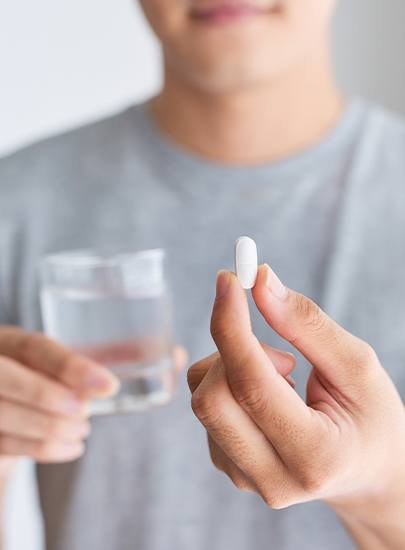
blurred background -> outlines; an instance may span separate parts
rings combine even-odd
[[[59,0],[14,0],[0,4],[0,155],[4,155],[32,141],[113,112],[149,95],[159,88],[161,78],[159,49],[146,25],[134,0]],[[339,0],[334,32],[335,59],[341,85],[348,94],[361,95],[405,114],[405,0]],[[23,460],[10,486],[6,512],[6,550],[42,550],[41,524],[37,505],[32,464]]]

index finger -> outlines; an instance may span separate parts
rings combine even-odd
[[[115,392],[119,385],[118,380],[105,368],[88,358],[78,354],[38,332],[27,332],[17,327],[7,326],[0,329],[0,353],[60,381],[67,386],[78,393],[83,398],[108,395]]]
[[[229,272],[219,272],[217,282],[217,296],[214,304],[211,322],[211,333],[222,357],[229,386],[235,398],[278,450],[286,456],[294,456],[314,431],[314,416],[305,403],[278,372],[252,332],[246,296],[234,274]]]

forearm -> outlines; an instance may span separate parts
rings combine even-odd
[[[400,519],[396,518],[387,518],[379,521],[372,524],[358,519],[347,514],[338,514],[342,522],[350,534],[359,549],[364,550],[403,550],[405,547],[405,516],[404,513]]]

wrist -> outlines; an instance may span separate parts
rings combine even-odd
[[[368,489],[358,490],[348,494],[325,499],[325,502],[339,515],[350,515],[366,522],[369,518],[373,523],[379,519],[383,520],[386,515],[390,517],[398,510],[403,512],[405,508],[405,468],[401,465],[397,468],[390,468],[387,472],[388,476],[383,480],[381,476],[377,479],[368,483]]]
[[[385,490],[371,491],[362,495],[354,495],[344,498],[329,499],[325,502],[332,508],[351,534],[360,549],[369,550],[399,550],[405,548],[405,480],[400,479],[395,486],[387,486]]]

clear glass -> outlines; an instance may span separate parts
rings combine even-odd
[[[164,251],[159,249],[130,253],[84,250],[59,253],[44,258],[41,263],[41,307],[45,334],[108,367],[121,381],[121,390],[115,397],[93,401],[91,408],[92,414],[106,414],[136,411],[167,403],[173,395],[175,380],[175,371],[172,352],[172,327],[170,298],[164,272]]]

